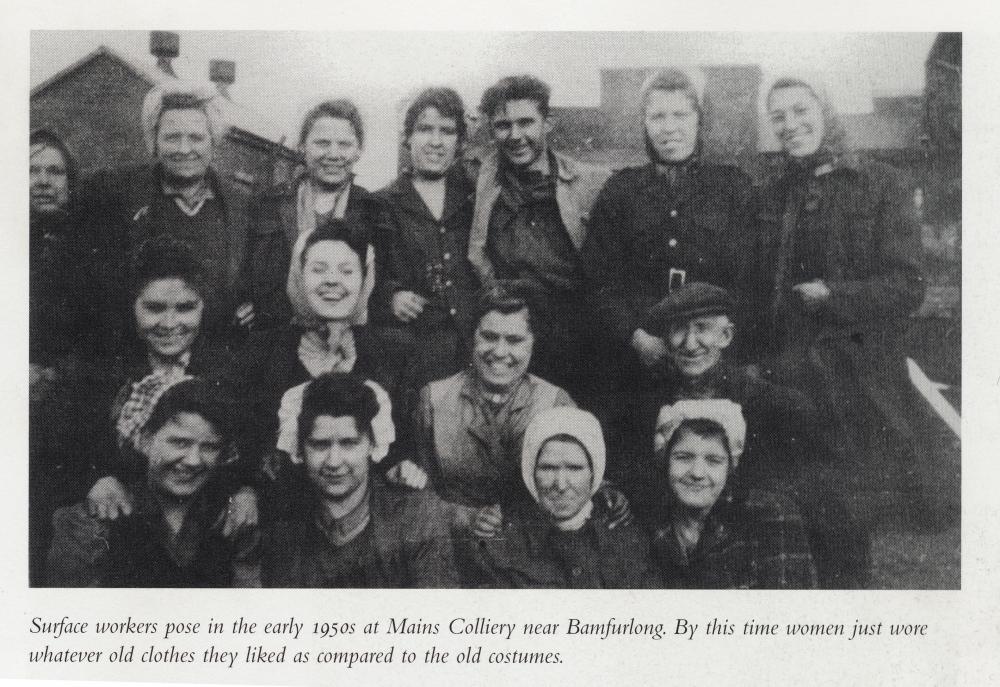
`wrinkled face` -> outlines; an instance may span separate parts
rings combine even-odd
[[[539,499],[539,506],[556,521],[567,520],[577,515],[590,499],[593,480],[593,471],[586,453],[582,446],[576,442],[557,439],[551,439],[543,444],[535,468],[534,477]]]
[[[63,154],[59,149],[43,144],[31,145],[29,156],[29,201],[31,211],[44,214],[60,211],[67,206],[69,198],[68,164]]]
[[[454,118],[441,116],[436,108],[426,107],[416,119],[411,135],[407,141],[410,151],[413,170],[419,177],[438,178],[445,174],[454,162],[458,149],[459,139],[457,122]]]
[[[148,351],[162,358],[175,358],[190,350],[200,330],[204,305],[202,299],[183,279],[173,277],[150,281],[141,291],[135,301],[134,308],[138,337],[145,342]]]
[[[302,444],[307,475],[323,499],[344,500],[367,483],[371,455],[373,447],[372,440],[367,432],[360,432],[352,416],[336,417],[321,414],[314,422],[312,431]]]
[[[174,498],[188,498],[199,491],[221,463],[223,446],[222,438],[214,426],[198,413],[181,412],[169,420],[150,438],[146,448],[148,459],[148,480],[151,487],[163,495]]]
[[[354,312],[359,300],[363,279],[361,260],[357,253],[344,241],[320,241],[309,247],[306,256],[303,275],[307,301],[313,312],[321,319],[329,321],[343,320],[349,318]]]
[[[156,153],[166,176],[177,180],[190,182],[203,179],[212,160],[213,144],[207,116],[203,111],[196,109],[170,109],[162,112],[158,125],[156,136]]]
[[[668,484],[671,491],[678,503],[690,509],[707,511],[716,503],[726,484],[729,472],[729,455],[720,437],[702,437],[682,427],[677,431],[683,433],[674,443],[669,455]]]
[[[334,188],[340,187],[350,179],[354,164],[359,160],[362,153],[362,147],[352,123],[345,119],[323,116],[313,123],[301,147],[308,174],[315,183],[323,187]]]
[[[490,118],[491,131],[499,152],[511,167],[525,168],[530,166],[547,152],[546,137],[551,128],[551,124],[541,113],[538,103],[532,100],[515,100],[508,102],[496,110]]]
[[[649,94],[646,102],[644,119],[647,136],[660,161],[671,163],[683,162],[693,154],[698,138],[699,117],[696,109],[688,96],[682,91],[653,90]]]
[[[481,382],[489,388],[501,391],[510,389],[527,371],[533,348],[534,337],[530,330],[528,320],[528,310],[508,314],[492,311],[486,314],[479,322],[474,337],[472,358],[475,371]]]
[[[825,129],[821,103],[808,88],[800,86],[775,89],[768,98],[768,115],[775,134],[787,154],[793,157],[804,157],[814,154],[819,148],[824,135]]]
[[[696,378],[709,371],[719,363],[724,349],[731,343],[733,336],[733,326],[727,315],[708,315],[685,320],[681,320],[669,323],[666,339],[669,361],[682,376],[689,378]]]

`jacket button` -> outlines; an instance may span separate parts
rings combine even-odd
[[[445,226],[441,226],[439,227],[439,231],[441,234],[445,234],[446,232],[446,228]]]
[[[450,252],[445,252],[443,255],[443,259],[445,260],[449,260],[451,257],[451,256]]]
[[[678,215],[678,211],[675,209],[671,209],[668,215],[672,218],[676,218]]]
[[[574,566],[571,571],[572,575],[575,577],[579,577],[582,573],[582,568],[579,566]]]
[[[452,279],[451,281],[450,279],[445,281],[445,286],[448,287],[452,286]]]
[[[670,238],[668,242],[668,246],[672,248],[675,248],[678,244],[678,242],[676,238]]]
[[[457,310],[455,308],[451,308],[449,311],[452,316],[454,316],[457,314]]]

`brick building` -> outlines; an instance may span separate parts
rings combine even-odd
[[[62,137],[77,157],[84,174],[99,168],[146,162],[148,157],[139,120],[143,99],[152,86],[174,77],[167,62],[160,60],[160,66],[149,69],[119,55],[103,45],[33,88],[30,97],[30,129],[46,128]],[[235,76],[235,64],[213,61],[213,76],[223,94],[222,105],[226,119],[232,126],[226,138],[216,149],[216,165],[220,171],[257,189],[288,178],[297,163],[297,155],[270,131],[268,126],[254,113],[229,98],[226,89]]]

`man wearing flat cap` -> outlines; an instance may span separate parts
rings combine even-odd
[[[645,323],[646,330],[663,338],[668,352],[652,383],[638,394],[622,419],[622,458],[616,475],[639,518],[655,517],[655,497],[648,492],[647,467],[650,463],[656,419],[661,408],[681,400],[726,398],[743,406],[747,424],[746,444],[740,468],[742,484],[796,492],[801,500],[811,501],[812,513],[805,513],[823,587],[859,587],[866,583],[868,547],[866,539],[847,524],[848,516],[841,503],[821,483],[819,475],[828,451],[820,440],[819,419],[814,405],[801,393],[763,380],[727,360],[727,351],[737,333],[734,321],[735,298],[725,289],[708,283],[692,282],[674,290],[648,311]]]

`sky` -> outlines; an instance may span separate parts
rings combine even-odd
[[[284,136],[294,144],[300,119],[309,106],[329,97],[346,96],[356,101],[367,123],[365,154],[357,168],[359,182],[374,189],[393,177],[404,99],[424,85],[450,85],[459,91],[469,108],[476,104],[483,89],[506,73],[533,72],[552,85],[554,106],[593,106],[599,102],[599,70],[603,67],[685,66],[691,68],[701,64],[760,64],[765,80],[787,74],[823,78],[837,107],[844,112],[870,111],[873,92],[920,92],[924,84],[924,63],[935,33],[651,33],[542,32],[498,33],[464,32],[316,32],[180,31],[180,56],[173,63],[181,78],[207,79],[209,59],[219,58],[237,61],[237,77],[230,96],[254,112],[262,128],[277,140]],[[149,55],[147,31],[36,31],[31,33],[30,82],[33,87],[103,44],[152,70],[155,60]]]

